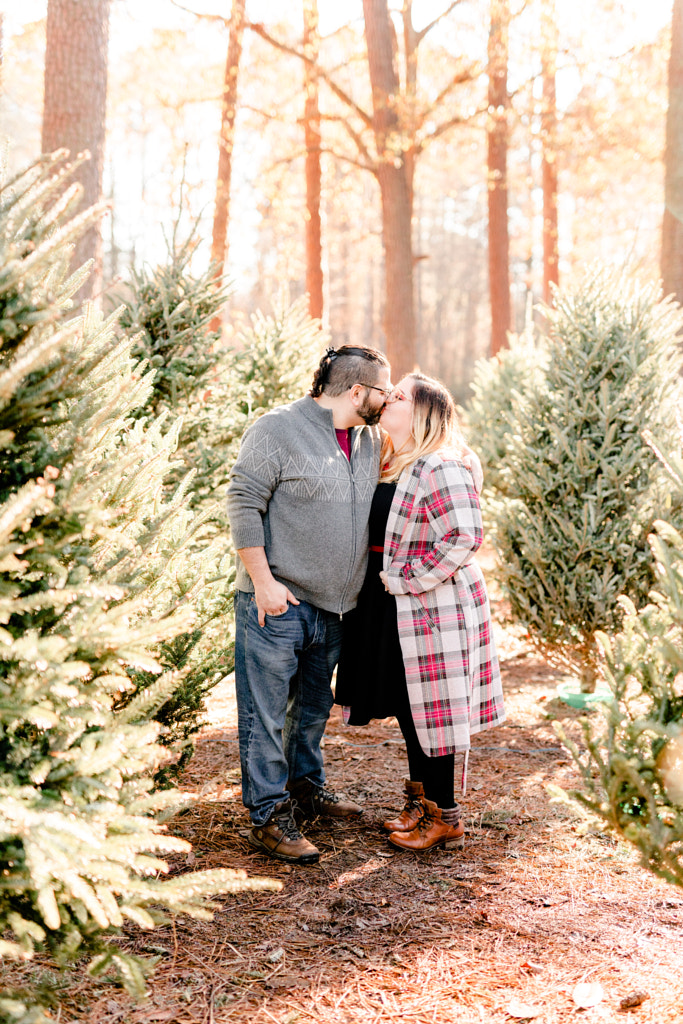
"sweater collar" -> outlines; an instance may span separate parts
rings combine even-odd
[[[307,418],[317,424],[325,426],[334,431],[333,411],[320,405],[310,395],[306,395],[301,401],[301,405],[302,411]],[[354,431],[354,436],[357,429],[356,426],[349,428]]]

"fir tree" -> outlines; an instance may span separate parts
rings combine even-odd
[[[172,697],[154,715],[164,727],[162,742],[174,747],[176,763],[162,768],[159,778],[167,781],[178,773],[192,754],[192,739],[201,726],[207,692],[233,669],[233,628],[230,604],[233,556],[223,495],[242,433],[253,416],[304,394],[326,338],[307,314],[304,299],[291,305],[281,296],[272,315],[257,313],[229,347],[220,347],[218,335],[210,330],[210,322],[227,297],[217,289],[210,269],[205,274],[192,274],[190,263],[193,248],[192,239],[180,246],[170,246],[168,263],[134,273],[125,293],[121,321],[133,341],[133,351],[156,369],[147,403],[137,412],[174,413],[181,417],[175,473],[166,477],[167,482],[193,474],[187,496],[190,506],[202,516],[203,532],[195,532],[190,551],[206,562],[202,588],[195,598],[199,623],[192,631],[160,646],[160,660],[166,670],[182,670],[182,678]],[[154,674],[138,670],[133,677],[137,691],[154,683]],[[122,696],[123,707],[133,694]]]
[[[492,358],[478,360],[471,385],[472,395],[464,409],[465,429],[484,467],[484,505],[489,495],[504,495],[507,491],[506,479],[509,473],[508,455],[512,441],[509,418],[514,405],[524,401],[526,395],[542,382],[545,370],[545,350],[541,340],[534,339],[532,325],[519,337],[510,339],[509,347],[502,349]]]
[[[65,279],[72,241],[100,212],[94,210],[74,220],[69,213],[79,190],[63,191],[65,173],[53,175],[54,159],[47,158],[0,190],[0,765],[0,935],[0,956],[26,958],[40,945],[62,955],[91,951],[93,974],[114,964],[130,991],[144,991],[144,964],[102,940],[129,920],[149,929],[165,919],[165,911],[207,917],[210,894],[273,885],[228,871],[204,872],[163,880],[164,855],[189,847],[168,833],[162,819],[184,799],[177,792],[153,793],[152,774],[168,756],[158,742],[160,727],[151,716],[177,689],[180,672],[164,672],[159,651],[193,628],[204,573],[201,565],[188,560],[187,551],[203,522],[187,505],[187,480],[168,496],[164,481],[173,464],[179,428],[166,419],[136,420],[136,410],[148,402],[154,373],[132,360],[129,339],[118,330],[115,316],[105,319],[92,308],[71,321],[64,317],[83,274]],[[117,712],[121,694],[135,688],[130,676],[138,670],[154,674],[155,682]],[[21,1020],[21,1000],[0,1007]]]
[[[501,574],[514,615],[549,655],[580,671],[583,690],[594,689],[597,663],[596,629],[611,633],[618,627],[622,612],[616,600],[623,594],[640,604],[652,585],[652,561],[647,539],[655,518],[661,516],[666,498],[662,469],[641,436],[645,427],[669,442],[675,427],[674,414],[681,364],[677,337],[682,316],[669,302],[660,302],[654,288],[640,288],[625,276],[597,270],[573,291],[558,292],[556,310],[547,310],[550,326],[544,379],[520,401],[513,401],[506,450],[505,496],[493,507],[495,543],[501,558]]]
[[[212,265],[201,274],[192,274],[191,263],[196,241],[192,238],[177,246],[174,233],[167,262],[133,272],[122,298],[118,321],[130,336],[133,356],[155,370],[145,404],[133,411],[137,417],[173,415],[178,425],[176,460],[163,482],[167,494],[184,479],[190,483],[184,490],[186,503],[193,509],[203,527],[188,538],[184,566],[194,569],[203,562],[203,572],[194,578],[186,576],[185,584],[193,588],[198,621],[193,629],[160,646],[159,659],[166,671],[180,671],[178,688],[154,715],[163,728],[161,742],[173,748],[175,763],[163,767],[156,778],[167,783],[179,773],[193,752],[193,738],[203,723],[206,694],[233,669],[231,604],[232,562],[225,515],[213,487],[212,471],[222,456],[207,443],[212,420],[207,391],[220,358],[219,337],[209,324],[227,298],[225,290],[216,288]],[[122,695],[119,706],[124,708],[134,693],[154,684],[155,675],[142,669],[130,674],[136,690]],[[236,420],[229,405],[221,411],[223,422]]]
[[[604,656],[606,677],[615,698],[606,710],[604,728],[586,719],[582,720],[585,749],[579,750],[556,725],[559,735],[571,751],[581,770],[585,790],[571,792],[571,797],[637,849],[645,868],[675,884],[683,887],[683,534],[666,521],[658,521],[650,540],[655,560],[655,585],[648,604],[638,611],[628,598],[621,599],[625,612],[623,629],[614,639],[599,633]],[[683,496],[683,463],[678,456],[665,460],[681,500]],[[566,794],[556,790],[556,795],[566,800]]]
[[[133,338],[133,356],[156,370],[148,406],[156,413],[169,409],[176,413],[185,413],[199,388],[205,386],[217,360],[216,352],[220,334],[211,330],[211,322],[226,302],[228,290],[216,287],[213,263],[198,275],[191,273],[191,263],[196,244],[192,234],[182,245],[170,244],[168,261],[155,266],[133,271],[124,295],[119,320],[121,325]]]

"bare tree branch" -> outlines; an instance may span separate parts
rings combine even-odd
[[[416,119],[416,126],[420,127],[440,105],[454,88],[459,85],[472,80],[482,73],[483,69],[482,65],[476,63],[459,72],[447,83],[435,99]]]
[[[336,122],[342,125],[354,142],[360,154],[365,160],[368,167],[374,167],[375,162],[360,134],[353,127],[349,120],[341,115],[321,115],[321,119],[330,122]]]
[[[322,147],[320,152],[331,154],[335,159],[343,161],[351,165],[364,170],[370,171],[373,175],[377,176],[377,167],[375,163],[365,163],[346,154],[337,152],[337,151],[329,147]]]
[[[316,62],[300,51],[278,40],[269,33],[262,24],[247,22],[245,26],[278,49],[309,64],[316,64],[317,76],[326,83],[333,93],[356,113],[367,127],[372,128],[372,117],[351,98]]]
[[[171,4],[178,9],[193,16],[199,20],[215,22],[222,24],[225,28],[229,27],[231,19],[220,15],[203,13],[195,11],[185,6],[176,0],[170,0]]]
[[[469,124],[478,116],[486,113],[485,107],[477,111],[472,115],[465,116],[459,115],[453,117],[439,125],[431,132],[424,136],[422,140],[416,145],[416,152],[421,153],[427,146],[427,145],[444,134],[456,125]]]
[[[376,165],[373,163],[365,163],[347,154],[339,152],[330,147],[321,147],[320,152],[328,154],[339,160],[356,167],[370,172],[376,175]],[[264,169],[264,176],[269,173],[274,171],[279,167],[283,165],[287,165],[305,157],[305,150],[301,149],[290,153],[280,158],[271,161]]]
[[[449,15],[454,8],[460,4],[463,0],[452,0],[447,9],[439,15],[430,23],[421,30],[416,33],[416,47],[423,39],[441,20]]]

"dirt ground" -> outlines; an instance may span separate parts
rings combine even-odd
[[[154,933],[128,932],[126,948],[160,957],[145,1004],[134,1004],[112,984],[60,979],[44,964],[31,968],[62,989],[56,1020],[84,1024],[194,1024],[328,1022],[340,1024],[404,1021],[413,1024],[469,1024],[533,1019],[549,1024],[572,1021],[664,1024],[683,1021],[683,892],[651,877],[639,867],[631,850],[603,833],[589,831],[574,812],[549,800],[547,785],[574,786],[577,773],[552,730],[553,718],[576,730],[578,714],[554,697],[558,674],[527,647],[519,634],[497,627],[508,714],[506,725],[475,737],[470,762],[470,789],[464,801],[467,829],[464,852],[436,850],[418,856],[389,846],[379,822],[400,807],[407,764],[397,724],[392,719],[361,729],[345,728],[336,708],[324,741],[329,783],[366,806],[361,821],[351,824],[312,823],[305,832],[322,852],[318,866],[285,866],[251,850],[247,842],[248,819],[240,801],[234,690],[228,683],[212,694],[210,716],[182,785],[203,794],[202,804],[173,820],[172,831],[191,840],[195,851],[172,869],[232,867],[282,881],[281,892],[246,892],[222,899],[213,923],[184,920]],[[582,1009],[573,998],[587,992],[598,1004]],[[640,1005],[620,1010],[624,999]]]

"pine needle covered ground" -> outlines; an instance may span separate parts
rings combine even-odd
[[[551,718],[561,718],[568,731],[575,735],[577,713],[554,699],[558,674],[528,649],[519,633],[498,629],[509,718],[505,726],[475,738],[466,806],[468,829],[463,854],[436,850],[420,857],[389,846],[378,822],[399,807],[406,761],[397,725],[392,719],[363,729],[346,729],[335,709],[326,738],[325,755],[331,784],[366,805],[364,819],[353,825],[312,824],[306,833],[322,852],[320,863],[312,867],[283,866],[251,850],[247,842],[248,820],[239,798],[239,771],[233,686],[226,685],[210,694],[210,719],[182,781],[183,787],[204,793],[204,802],[173,821],[172,831],[192,841],[195,851],[172,869],[231,867],[284,882],[281,893],[246,892],[221,900],[223,908],[212,923],[185,920],[149,934],[131,926],[122,942],[129,951],[159,956],[146,1004],[135,1004],[113,985],[81,979],[76,968],[59,977],[45,958],[12,970],[7,983],[42,980],[58,1000],[53,1015],[62,1024],[229,1024],[288,1024],[404,1021],[413,1024],[469,1024],[532,1019],[551,1024],[573,1021],[663,1024],[681,1021],[683,1001],[683,892],[653,878],[637,865],[635,853],[550,801],[545,788],[550,783],[570,788],[578,783],[577,772],[552,731]]]

